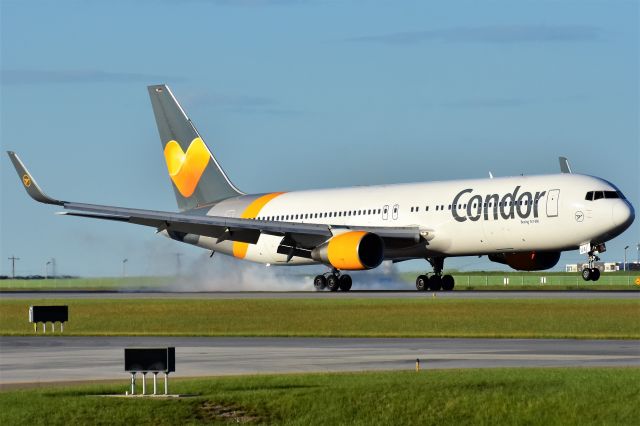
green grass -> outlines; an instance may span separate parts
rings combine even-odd
[[[33,335],[32,325],[28,323],[28,307],[33,304],[65,304],[69,306],[70,321],[65,328],[66,335],[172,335],[231,336],[433,337],[570,338],[605,338],[640,339],[640,299],[594,299],[576,300],[558,299],[524,300],[520,299],[492,300],[473,299],[465,300],[426,297],[418,299],[239,299],[225,300],[193,299],[118,299],[24,300],[18,299],[0,300],[0,335]]]
[[[536,272],[532,273],[492,271],[489,272],[472,272],[468,273],[450,272],[456,278],[456,290],[633,290],[640,291],[640,285],[635,284],[636,278],[640,278],[640,271],[603,273],[598,282],[584,282],[578,273],[551,272],[547,273]],[[150,277],[124,277],[49,279],[30,280],[12,279],[0,280],[0,291],[23,291],[74,290],[103,291],[134,290],[162,291],[176,281],[176,277]],[[401,280],[413,283],[419,273],[415,272],[406,272],[399,275]],[[299,276],[300,282],[311,281],[312,277]],[[510,281],[508,286],[504,286],[503,277],[509,277]],[[540,284],[540,277],[546,277],[547,283]]]
[[[529,273],[497,271],[487,272],[449,272],[454,276],[456,284],[455,290],[629,290],[640,291],[640,285],[635,284],[636,279],[640,279],[640,271],[622,272],[611,272],[603,273],[597,282],[585,282],[579,273],[553,272],[533,272]],[[405,281],[414,282],[416,278],[416,273],[402,273],[402,277]],[[505,286],[503,278],[509,278],[509,283]],[[542,276],[546,279],[545,284],[540,283]]]
[[[496,369],[387,372],[246,376],[172,381],[170,392],[195,395],[180,399],[122,398],[107,398],[96,395],[123,394],[127,388],[127,377],[123,373],[122,384],[40,388],[0,393],[0,424],[9,425],[125,424],[132,425],[197,424],[223,423],[222,411],[234,411],[236,416],[266,424],[314,425],[320,424],[381,425],[416,424],[425,425],[494,424],[535,425],[636,425],[640,416],[640,399],[638,391],[640,368],[584,368],[562,369],[545,368],[541,369]],[[233,413],[225,422],[237,422]]]
[[[57,290],[108,291],[133,289],[150,290],[164,290],[164,288],[175,281],[175,277],[162,277],[145,276],[141,277],[114,277],[92,278],[64,278],[27,280],[23,279],[10,279],[0,280],[0,291]]]

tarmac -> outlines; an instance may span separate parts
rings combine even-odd
[[[16,383],[36,383],[120,379],[127,385],[130,376],[124,370],[124,347],[161,347],[174,346],[176,350],[176,371],[171,377],[186,377],[274,373],[327,372],[379,370],[413,370],[418,358],[423,369],[520,367],[640,367],[640,340],[508,339],[378,338],[313,338],[137,337],[16,336],[0,336],[0,387],[7,388]]]

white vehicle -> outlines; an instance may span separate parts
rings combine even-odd
[[[9,155],[27,192],[37,201],[64,207],[67,215],[128,222],[153,227],[172,239],[247,260],[275,265],[325,264],[331,271],[314,278],[315,289],[350,290],[352,282],[346,271],[376,268],[384,259],[396,262],[412,259],[425,259],[433,266],[433,273],[417,276],[417,290],[451,290],[454,286],[453,276],[441,274],[446,257],[487,255],[493,261],[506,264],[515,269],[528,271],[548,269],[556,265],[562,251],[579,250],[588,256],[589,267],[581,271],[584,280],[598,280],[600,271],[592,265],[605,249],[605,242],[619,235],[631,225],[635,216],[634,209],[617,187],[601,178],[571,173],[567,160],[560,157],[562,174],[508,177],[272,193],[247,195],[232,184],[167,86],[157,85],[148,87],[169,173],[180,213],[124,208],[62,201],[46,196],[14,152]]]

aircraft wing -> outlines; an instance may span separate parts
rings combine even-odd
[[[324,242],[337,233],[344,232],[345,229],[373,232],[385,240],[396,242],[403,240],[407,246],[420,242],[420,231],[418,227],[356,227],[332,226],[328,224],[318,224],[268,221],[205,215],[201,211],[185,212],[181,213],[118,207],[71,202],[54,199],[45,194],[16,154],[9,150],[8,154],[28,194],[38,202],[60,206],[69,211],[60,214],[124,222],[153,227],[160,231],[188,234],[194,234],[217,238],[219,242],[227,240],[255,244],[261,234],[283,236],[290,243],[300,248],[309,250]]]

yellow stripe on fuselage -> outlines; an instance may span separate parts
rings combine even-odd
[[[247,219],[252,219],[256,218],[267,203],[278,196],[285,192],[277,192],[264,195],[258,198],[249,204],[240,217]],[[241,242],[233,242],[233,253],[234,257],[243,259],[246,255],[248,248],[249,244]]]

